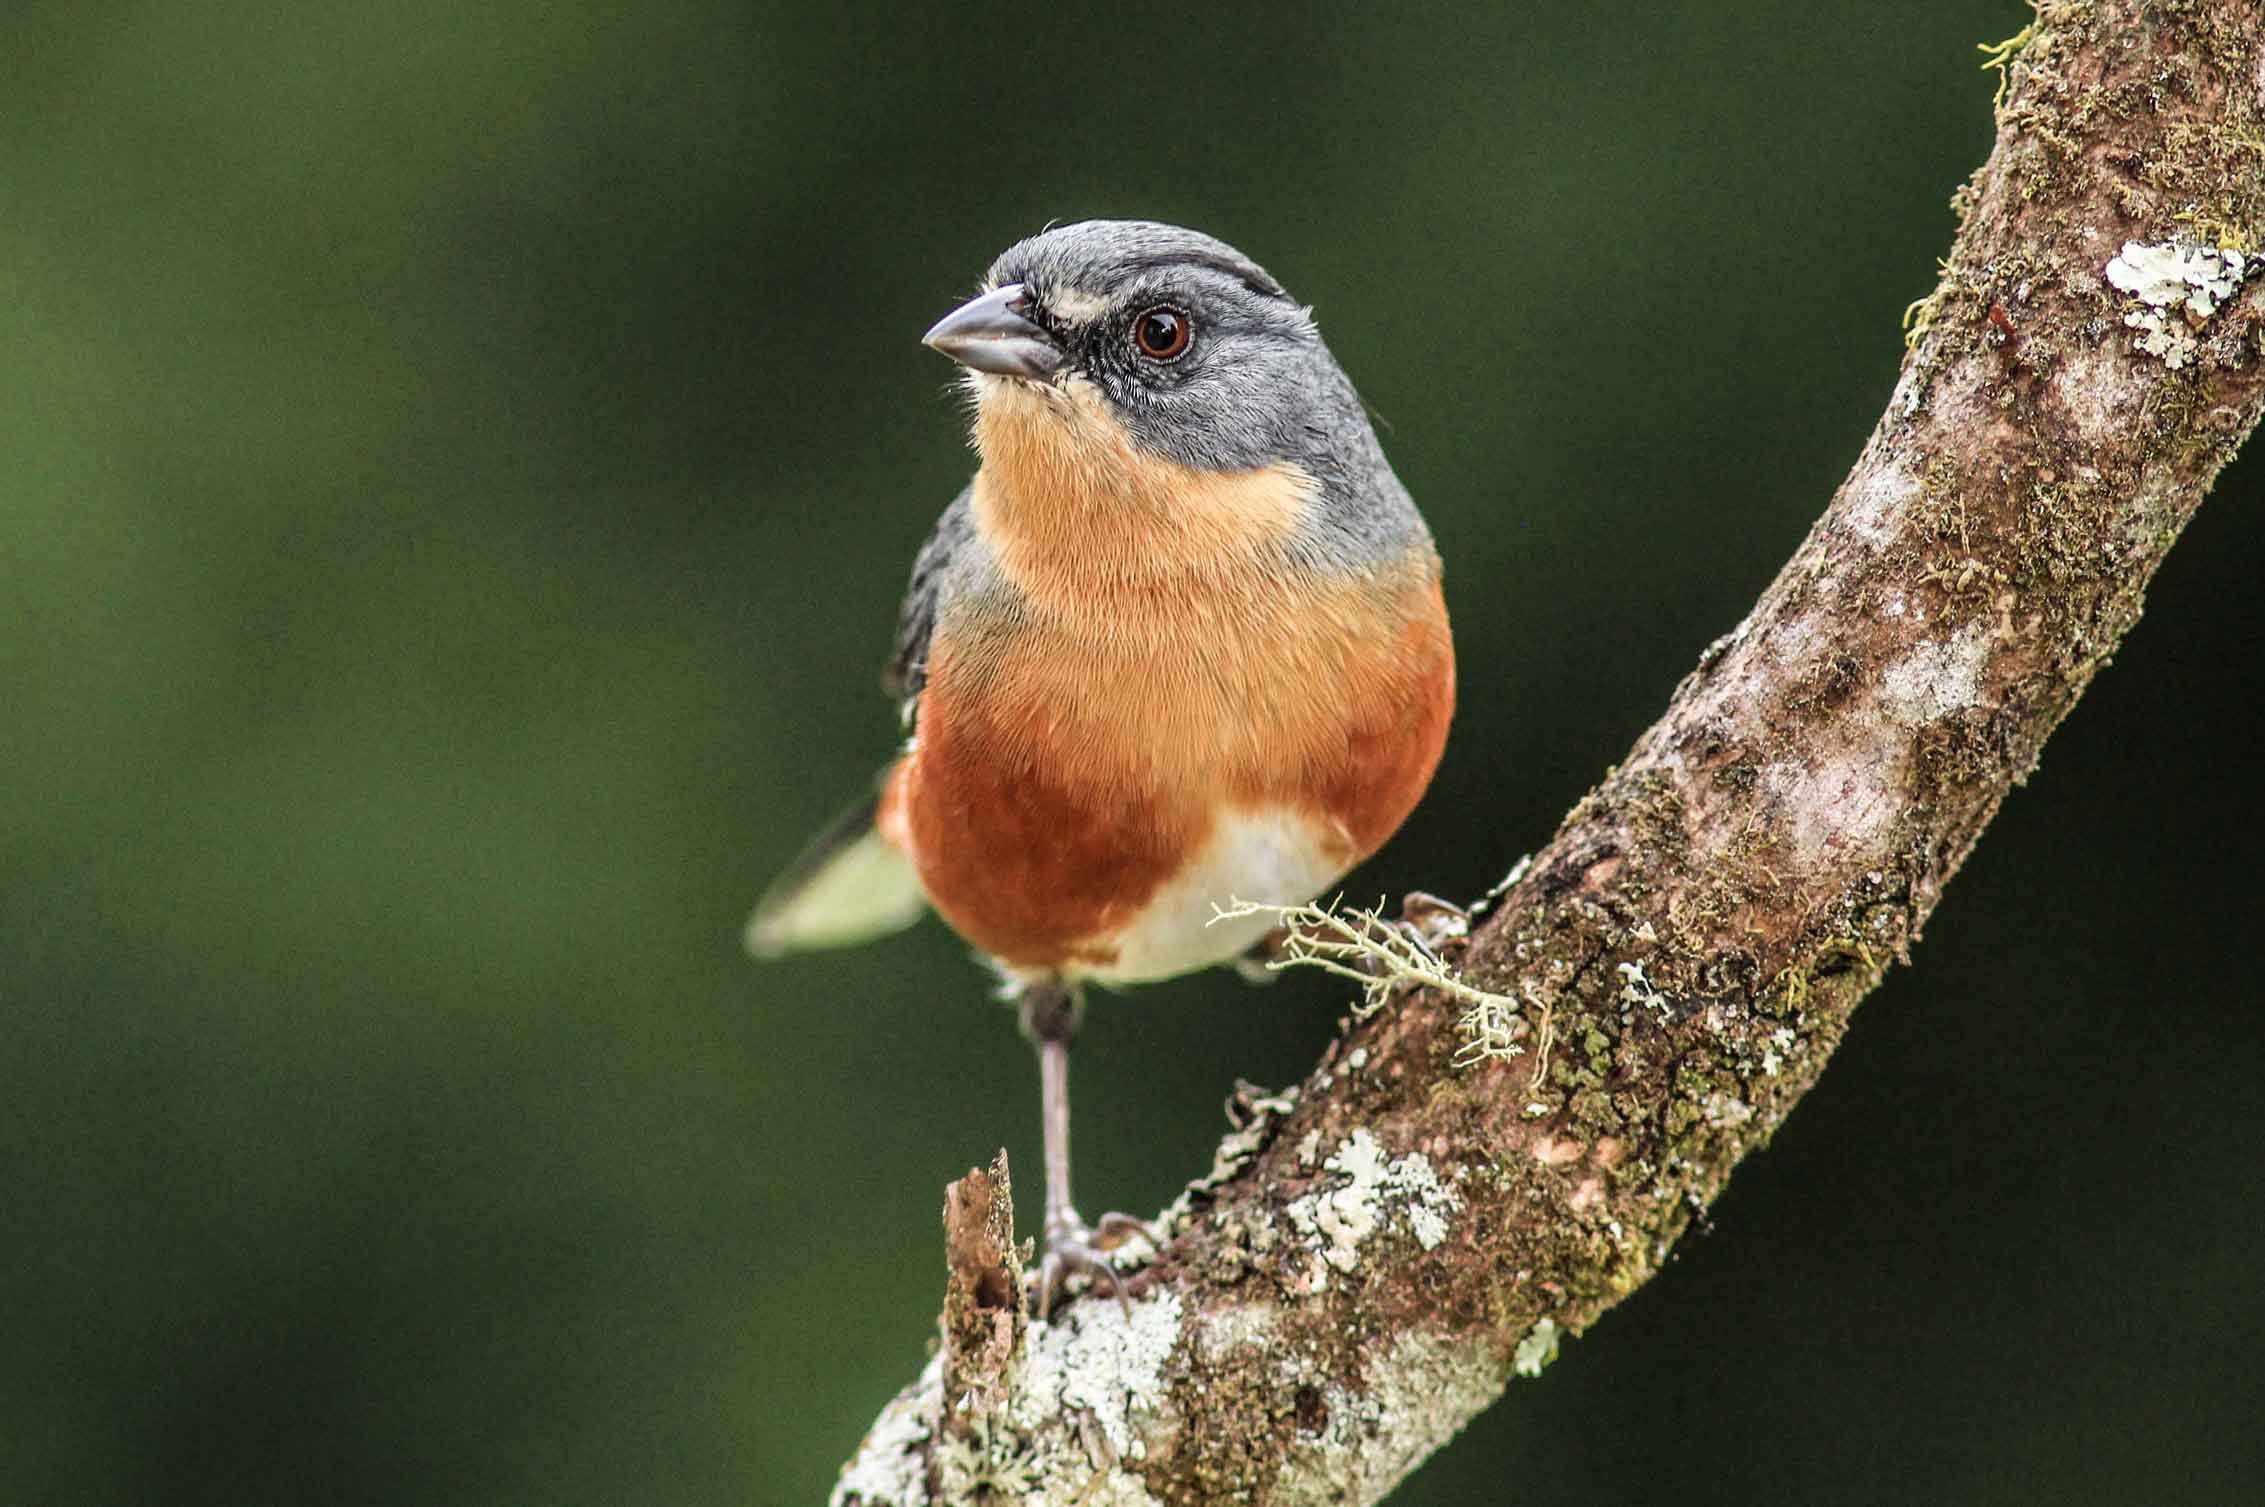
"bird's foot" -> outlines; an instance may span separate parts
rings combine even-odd
[[[1130,1276],[1116,1267],[1111,1252],[1126,1241],[1136,1237],[1155,1244],[1156,1234],[1146,1222],[1122,1213],[1107,1213],[1090,1228],[1071,1210],[1050,1218],[1043,1239],[1044,1248],[1037,1275],[1034,1305],[1037,1318],[1048,1319],[1069,1291],[1071,1281],[1083,1277],[1096,1293],[1106,1292],[1115,1297],[1121,1309],[1130,1317],[1129,1290]]]
[[[1272,929],[1235,958],[1231,964],[1244,983],[1256,985],[1271,985],[1277,981],[1279,974],[1278,964],[1287,954],[1287,947],[1292,935],[1291,927],[1281,926]]]

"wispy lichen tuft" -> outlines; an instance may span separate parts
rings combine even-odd
[[[1379,910],[1341,907],[1340,903],[1281,906],[1236,900],[1216,911],[1213,922],[1268,916],[1285,931],[1277,955],[1264,964],[1270,970],[1306,966],[1352,980],[1361,985],[1362,999],[1354,1014],[1363,1020],[1379,1011],[1404,987],[1425,987],[1436,991],[1466,1007],[1458,1025],[1464,1042],[1453,1059],[1458,1066],[1524,1054],[1521,1038],[1529,1031],[1516,998],[1479,989],[1457,977],[1413,929],[1386,920]]]

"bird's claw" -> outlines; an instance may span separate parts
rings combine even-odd
[[[1291,929],[1285,925],[1272,929],[1232,960],[1233,969],[1245,983],[1255,985],[1273,985],[1279,978],[1279,963],[1286,955],[1286,947],[1291,935]]]
[[[1443,944],[1465,938],[1470,931],[1471,913],[1467,908],[1423,891],[1409,891],[1402,899],[1400,924],[1410,930],[1435,953]]]
[[[1104,1250],[1112,1250],[1127,1240],[1137,1237],[1153,1245],[1158,1243],[1155,1229],[1148,1222],[1122,1212],[1110,1212],[1102,1215],[1094,1227],[1093,1235]]]
[[[1048,1320],[1068,1291],[1068,1283],[1077,1276],[1087,1278],[1096,1292],[1107,1292],[1116,1299],[1121,1310],[1130,1318],[1129,1285],[1132,1278],[1117,1269],[1110,1254],[1118,1245],[1135,1236],[1154,1242],[1156,1232],[1145,1222],[1123,1213],[1106,1213],[1090,1228],[1073,1213],[1050,1221],[1044,1234],[1044,1248],[1036,1279],[1034,1305],[1036,1317]]]

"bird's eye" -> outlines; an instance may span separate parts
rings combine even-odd
[[[1167,306],[1156,306],[1140,314],[1134,324],[1134,339],[1141,353],[1152,360],[1164,362],[1176,359],[1187,351],[1191,335],[1191,321],[1185,313]]]

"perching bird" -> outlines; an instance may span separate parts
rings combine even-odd
[[[1303,309],[1258,265],[1215,238],[1161,223],[1098,220],[1054,228],[1010,247],[990,268],[983,293],[934,325],[924,342],[964,366],[981,466],[917,555],[884,685],[899,697],[910,739],[877,790],[763,898],[747,933],[757,955],[860,941],[910,923],[930,904],[1009,979],[1041,1061],[1047,1180],[1046,1251],[1035,1305],[1044,1314],[1071,1273],[1116,1278],[1069,1198],[1066,1046],[1082,1012],[1082,985],[1153,981],[1237,958],[1268,932],[1269,918],[1215,919],[1233,901],[1294,905],[1313,898],[1392,835],[1423,793],[1440,758],[1454,702],[1454,662],[1438,557],[1425,523],[1384,457],[1359,398]]]

